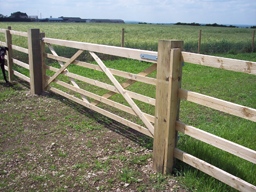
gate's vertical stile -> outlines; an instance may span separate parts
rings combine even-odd
[[[29,59],[30,79],[30,85],[31,93],[33,94],[37,94],[39,95],[43,93],[43,87],[42,68],[41,48],[40,41],[40,33],[39,29],[29,29],[28,32],[28,43],[29,55]]]
[[[10,32],[11,28],[9,25],[8,30],[7,29],[5,35],[6,41],[6,45],[8,49],[7,54],[7,58],[8,74],[8,80],[11,82],[13,79],[13,73],[12,66],[13,68],[12,52],[12,36]]]
[[[154,135],[153,158],[153,166],[154,170],[160,173],[166,174],[172,171],[173,166],[174,162],[174,158],[173,154],[176,143],[176,138],[175,123],[178,117],[179,109],[179,105],[178,90],[181,84],[181,72],[182,66],[181,55],[181,51],[183,47],[183,41],[171,40],[159,40],[158,47],[157,77],[156,98],[155,115],[156,119],[155,122]]]
[[[45,44],[43,40],[44,36],[45,38],[45,34],[43,31],[41,34],[40,32],[40,37],[41,43],[40,41],[41,51],[41,57],[42,63],[41,61],[42,67],[42,81],[43,91],[46,91],[45,85],[46,83],[46,66],[45,68],[46,62],[46,55],[45,48]]]

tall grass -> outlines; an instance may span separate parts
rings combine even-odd
[[[157,51],[158,43],[158,39],[176,39],[184,41],[184,51],[197,52],[198,46],[198,38],[199,30],[202,30],[202,38],[201,53],[211,54],[222,53],[238,53],[251,52],[251,46],[253,29],[239,28],[221,28],[217,27],[195,26],[160,25],[150,25],[128,24],[105,24],[83,23],[6,23],[2,23],[0,23],[0,27],[5,29],[11,25],[13,30],[22,31],[26,31],[30,28],[38,28],[46,33],[46,37],[61,39],[78,41],[101,44],[117,46],[121,46],[121,29],[125,27],[125,47],[126,47]],[[17,45],[27,47],[27,38],[14,36],[13,42]],[[4,34],[0,35],[0,41],[4,40]]]

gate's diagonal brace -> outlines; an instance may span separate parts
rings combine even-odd
[[[150,74],[156,70],[157,68],[157,64],[154,64],[152,65],[143,71],[137,74],[138,75],[142,76],[146,76]],[[128,80],[125,82],[120,85],[124,88],[124,89],[130,86],[136,82],[137,82],[137,81],[129,79],[130,80]],[[116,93],[111,91],[107,93],[102,96],[102,97],[107,98],[109,98],[116,94]],[[90,104],[97,106],[95,105],[97,105],[101,102],[99,101],[95,101]]]
[[[67,63],[60,68],[58,72],[57,72],[46,82],[46,86],[44,87],[46,87],[60,75],[71,63],[75,61],[77,57],[78,57],[82,54],[84,50],[78,50],[70,59]]]
[[[53,48],[50,43],[47,43],[48,46],[53,55],[58,56],[58,55]],[[74,87],[79,88],[80,88],[77,84],[73,78],[69,78],[71,82],[74,86]],[[80,94],[84,102],[85,101],[86,103],[90,103],[89,102],[85,96],[81,94]],[[64,65],[62,61],[58,61],[58,62],[61,66],[62,67]],[[66,71],[68,71],[67,68]]]
[[[154,128],[153,126],[148,120],[142,112],[134,102],[123,87],[122,87],[109,70],[96,54],[92,52],[90,52],[90,53],[97,63],[98,63],[102,70],[107,75],[118,91],[125,99],[126,100],[137,115],[143,122],[149,130],[153,137],[154,133]]]

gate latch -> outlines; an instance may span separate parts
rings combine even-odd
[[[140,57],[143,59],[145,59],[157,61],[157,59],[158,57],[154,55],[144,54],[140,54]]]

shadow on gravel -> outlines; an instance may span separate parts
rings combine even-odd
[[[52,92],[47,92],[42,95],[44,96],[56,99],[63,103],[69,107],[72,108],[81,114],[94,120],[101,124],[106,128],[123,136],[127,138],[141,146],[152,150],[153,148],[153,138],[147,136],[118,122],[107,117],[87,108],[68,99],[60,95],[56,94]]]

